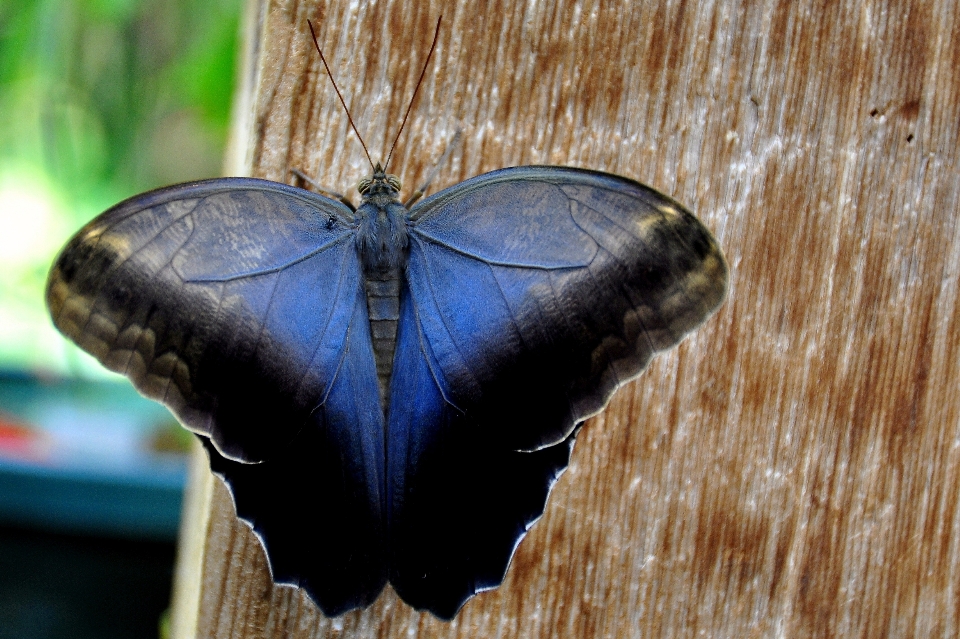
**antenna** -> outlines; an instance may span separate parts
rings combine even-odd
[[[373,163],[368,150],[362,138],[359,133],[340,91],[336,84],[331,71],[319,46],[312,24],[308,18],[308,23],[315,46],[320,56],[322,62],[347,115],[350,124],[358,138],[364,150],[372,169],[375,167]],[[438,22],[438,30],[439,28],[439,20]]]
[[[438,20],[433,41],[426,60],[416,86],[415,90],[394,141],[383,167],[384,171],[389,164],[393,152],[401,134],[413,105],[420,87],[424,78],[429,63],[436,46],[440,29],[442,18],[442,14]]]

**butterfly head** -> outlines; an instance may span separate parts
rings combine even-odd
[[[396,176],[391,174],[387,174],[381,165],[377,163],[374,168],[373,174],[369,177],[361,179],[357,187],[360,194],[366,198],[378,194],[386,194],[395,198],[398,195],[401,188],[401,180]]]

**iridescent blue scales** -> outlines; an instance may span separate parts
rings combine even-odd
[[[616,388],[639,375],[655,353],[672,347],[716,310],[726,294],[727,266],[715,239],[691,213],[662,194],[621,176],[559,167],[520,167],[496,171],[457,184],[407,209],[397,200],[398,185],[380,171],[371,178],[359,209],[304,190],[257,179],[226,178],[164,188],[126,200],[89,223],[66,245],[50,273],[47,300],[57,328],[108,367],[129,377],[142,393],[166,404],[206,444],[212,467],[230,486],[239,516],[249,522],[265,546],[275,581],[300,585],[329,616],[372,603],[388,581],[407,603],[450,619],[474,593],[499,585],[520,539],[543,511],[550,488],[566,466],[579,423],[602,409]],[[396,259],[379,259],[379,251],[396,251]]]

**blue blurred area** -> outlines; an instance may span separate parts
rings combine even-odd
[[[0,462],[0,515],[3,521],[53,530],[174,541],[177,533],[185,475],[183,464],[161,471],[123,474],[110,474],[45,468],[32,465]]]
[[[45,382],[22,375],[0,375],[0,522],[38,526],[46,529],[171,540],[176,539],[182,490],[186,479],[186,436],[180,436],[180,427],[165,408],[141,397],[126,383],[69,379]]]
[[[190,437],[163,407],[139,396],[128,383],[72,379],[42,380],[22,374],[0,374],[0,639],[87,639],[156,637],[160,615],[169,604],[175,547],[186,469],[186,450]]]

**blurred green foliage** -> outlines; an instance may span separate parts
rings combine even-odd
[[[45,373],[84,372],[89,364],[54,333],[43,306],[43,283],[58,248],[86,221],[122,199],[156,186],[219,175],[228,124],[237,44],[241,0],[0,0],[0,368],[26,368]]]

